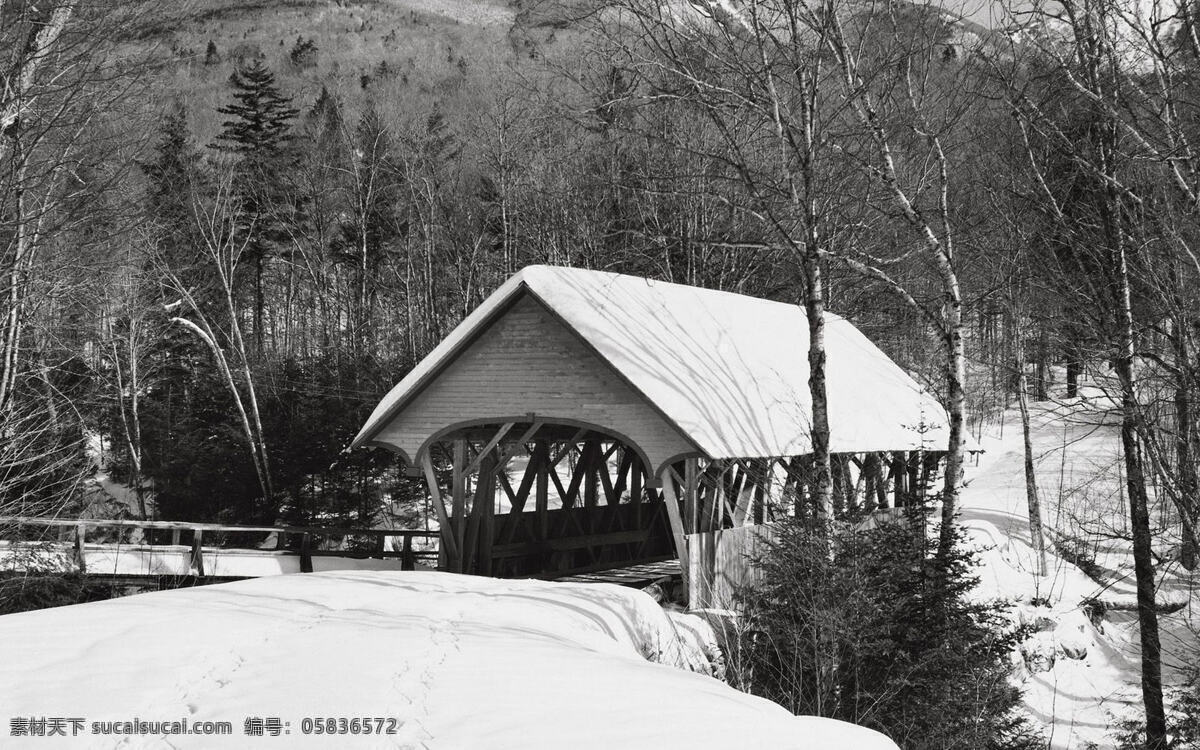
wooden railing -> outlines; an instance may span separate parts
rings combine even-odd
[[[439,553],[436,549],[414,550],[413,540],[418,538],[436,540],[440,537],[437,531],[402,529],[369,529],[319,526],[256,526],[190,522],[104,519],[57,519],[11,516],[0,516],[0,530],[7,526],[29,526],[47,528],[73,528],[74,555],[80,572],[87,572],[84,548],[89,529],[121,529],[166,530],[171,532],[170,546],[181,545],[184,532],[190,532],[191,566],[197,576],[204,576],[203,542],[205,534],[254,533],[276,534],[276,545],[270,551],[299,555],[301,572],[313,572],[312,558],[320,556],[350,558],[400,558],[402,570],[413,570],[418,558],[436,561]],[[372,538],[377,541],[377,549],[314,550],[313,538],[317,536]],[[404,539],[401,551],[384,549],[385,537],[400,537]],[[261,547],[221,546],[222,550],[264,551]],[[287,545],[287,539],[300,537],[295,551]],[[149,546],[163,546],[148,542],[140,543]]]

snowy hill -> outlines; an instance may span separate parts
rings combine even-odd
[[[1031,404],[1031,430],[1043,517],[1047,530],[1048,574],[1036,577],[1025,490],[1021,428],[1017,411],[1013,409],[982,435],[983,454],[977,466],[968,468],[962,499],[962,518],[982,553],[980,596],[1010,598],[1017,603],[1017,615],[1040,630],[1023,648],[1025,703],[1031,715],[1044,726],[1053,748],[1111,747],[1113,742],[1112,727],[1119,719],[1137,718],[1141,710],[1139,649],[1130,543],[1115,537],[1127,532],[1127,513],[1120,462],[1119,414],[1100,388],[1081,388],[1082,397]],[[1164,679],[1169,684],[1178,682],[1182,655],[1196,652],[1200,616],[1188,607],[1160,616],[1164,651]],[[1158,604],[1169,609],[1190,601],[1195,579],[1176,564],[1160,565]],[[1160,534],[1155,545],[1165,554],[1175,541]]]
[[[506,581],[439,573],[359,573],[279,576],[0,617],[0,643],[9,644],[0,665],[0,703],[9,717],[84,717],[86,738],[5,737],[5,747],[220,747],[639,748],[769,748],[887,750],[897,747],[879,733],[831,720],[794,717],[778,705],[736,691],[702,671],[708,670],[711,632],[696,615],[669,615],[645,593],[610,585]],[[92,722],[134,721],[230,721],[232,734],[225,736],[91,735]],[[316,717],[394,717],[396,734],[328,737],[304,732]],[[278,736],[246,737],[246,718],[277,719]]]

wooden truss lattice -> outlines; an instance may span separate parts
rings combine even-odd
[[[803,517],[816,512],[810,489],[811,461],[806,457],[713,460],[686,457],[666,468],[657,483],[635,449],[596,430],[535,421],[471,427],[446,436],[423,454],[422,465],[442,532],[439,566],[445,570],[503,577],[531,576],[553,577],[679,557],[683,571],[688,570],[688,536],[766,523],[785,515]],[[849,515],[915,502],[932,484],[938,469],[940,453],[890,452],[833,456],[835,511]]]

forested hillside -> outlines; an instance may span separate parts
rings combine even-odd
[[[962,20],[958,8],[853,0],[792,3],[486,0],[198,0],[185,4],[0,0],[0,514],[25,516],[87,514],[97,463],[131,492],[124,514],[165,519],[415,526],[427,523],[425,491],[384,451],[342,452],[379,398],[506,277],[531,262],[617,271],[804,304],[813,328],[827,311],[850,319],[945,403],[954,436],[980,431],[1012,403],[1049,400],[1057,372],[1070,399],[1085,374],[1111,397],[1121,422],[1124,525],[1111,533],[1134,552],[1149,746],[1164,747],[1154,579],[1157,565],[1195,566],[1200,319],[1199,40],[1192,4],[1065,0],[1048,11],[995,7],[988,26]],[[942,500],[944,546],[951,545],[963,443],[952,441]],[[1032,456],[1028,463],[1032,541],[1043,542]],[[827,454],[815,487],[840,482]]]

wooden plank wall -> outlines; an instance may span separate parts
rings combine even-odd
[[[736,593],[741,587],[757,582],[759,574],[752,561],[766,550],[767,545],[778,537],[777,527],[772,524],[763,524],[687,535],[689,570],[687,575],[690,608],[710,608],[733,609],[736,604]]]

